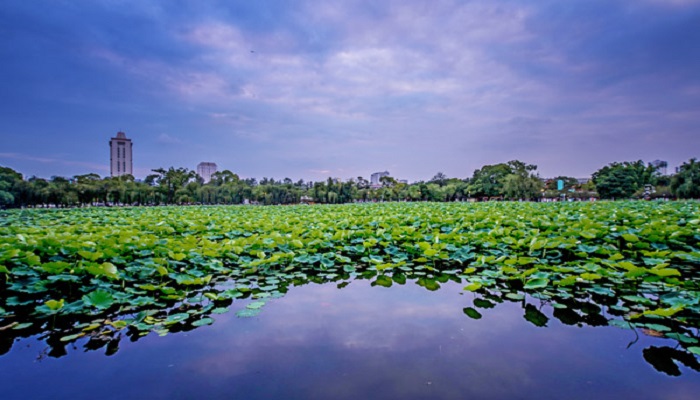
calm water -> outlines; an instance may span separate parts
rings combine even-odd
[[[78,347],[69,346],[67,355],[59,358],[46,357],[46,344],[29,338],[15,344],[10,352],[0,357],[1,399],[122,399],[126,398],[171,399],[394,399],[592,399],[697,399],[700,392],[700,373],[678,363],[679,376],[671,376],[654,368],[643,356],[651,357],[665,346],[674,346],[672,341],[613,327],[569,326],[552,317],[551,307],[542,307],[547,327],[538,327],[525,319],[522,303],[506,302],[489,309],[475,307],[472,294],[460,294],[463,285],[447,283],[440,290],[431,292],[410,282],[389,288],[370,286],[370,282],[359,280],[340,290],[333,284],[294,286],[284,298],[270,300],[257,318],[237,318],[233,312],[217,315],[215,324],[162,337],[152,334],[134,343],[124,336],[118,352],[106,357],[104,349],[85,352],[79,340]],[[463,312],[464,307],[474,307],[484,316],[476,321]],[[249,301],[238,300],[230,310],[244,307]],[[538,309],[541,301],[527,298],[527,302]]]

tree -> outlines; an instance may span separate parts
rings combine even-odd
[[[524,199],[528,200],[536,198],[540,192],[543,186],[543,182],[532,172],[538,169],[536,165],[526,164],[520,161],[515,160],[509,162],[508,165],[511,169],[511,173],[507,175],[504,181],[503,188],[505,197],[512,199]]]
[[[100,198],[105,196],[102,195],[102,187],[100,175],[93,173],[88,173],[90,174],[77,175],[72,178],[73,184],[77,194],[79,203],[82,205],[91,204]]]
[[[437,172],[429,182],[437,184],[441,187],[445,185],[448,179],[448,177],[442,172]]]
[[[240,179],[238,175],[234,173],[229,170],[222,170],[224,171],[219,171],[212,174],[209,184],[219,186],[226,184],[233,183],[237,183]]]
[[[541,184],[538,177],[532,172],[538,169],[536,165],[527,164],[517,160],[513,160],[506,163],[502,163],[494,165],[487,165],[475,171],[473,176],[467,189],[469,194],[478,197],[491,197],[507,195],[510,198],[534,198],[538,191]],[[513,177],[507,178],[510,175],[516,175]]]
[[[359,176],[358,175],[356,183],[358,189],[366,189],[370,187],[370,182],[361,176]]]
[[[22,175],[10,168],[4,167],[0,167],[0,208],[11,206],[15,203],[16,198],[14,193],[16,192],[18,184],[22,181]]]
[[[684,162],[680,167],[678,173],[672,177],[670,187],[673,194],[680,198],[700,198],[700,165],[694,157],[687,162]]]
[[[383,176],[381,177],[380,177],[379,181],[383,187],[392,187],[398,183],[396,179],[392,177],[388,176]]]
[[[11,205],[14,203],[15,199],[14,195],[11,192],[11,187],[12,185],[8,182],[0,180],[0,209]]]
[[[76,193],[72,191],[69,180],[67,178],[59,176],[53,176],[47,188],[48,198],[48,203],[57,206],[67,206],[78,202],[78,198]]]
[[[602,198],[606,199],[623,198],[632,198],[635,193],[647,184],[655,185],[658,173],[656,168],[650,164],[645,166],[642,160],[634,162],[613,163],[600,169],[594,173],[592,177],[598,192]]]
[[[162,168],[151,170],[157,174],[155,176],[149,175],[146,179],[157,185],[160,193],[164,196],[166,205],[174,202],[176,193],[179,189],[184,188],[188,183],[195,180],[197,176],[195,171],[191,171],[186,168],[178,168],[170,167],[167,171]]]

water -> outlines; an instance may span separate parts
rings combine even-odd
[[[46,356],[47,344],[35,338],[18,341],[0,360],[1,399],[142,399],[328,399],[536,399],[600,399],[617,398],[664,399],[696,399],[700,389],[700,373],[676,362],[680,377],[659,371],[643,357],[675,342],[620,328],[565,325],[552,315],[552,307],[542,306],[539,300],[527,298],[526,302],[547,316],[546,327],[539,327],[525,319],[522,302],[504,302],[491,309],[475,307],[473,294],[461,292],[463,286],[449,281],[436,291],[429,291],[410,282],[388,288],[373,286],[366,280],[355,280],[341,290],[333,283],[293,286],[283,298],[270,300],[256,318],[237,318],[233,312],[214,316],[215,324],[162,337],[152,334],[133,343],[123,335],[117,352],[107,357],[104,348],[94,351],[83,351],[84,338],[67,348],[67,355],[57,358]],[[464,307],[474,307],[483,317],[475,320],[464,314]],[[230,309],[243,308],[249,300],[237,300]]]

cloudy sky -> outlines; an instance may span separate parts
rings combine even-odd
[[[439,170],[451,177],[468,177],[480,166],[517,159],[538,165],[541,176],[569,175],[583,178],[612,161],[665,159],[673,167],[700,153],[700,0],[464,1],[452,0],[398,1],[278,1],[2,0],[0,12],[0,163],[30,176],[74,175],[90,172],[109,174],[108,140],[120,130],[133,140],[135,176],[144,177],[153,168],[174,166],[194,169],[200,161],[211,161],[242,176],[319,180],[331,177],[350,178],[388,169],[397,179],[428,180]]]

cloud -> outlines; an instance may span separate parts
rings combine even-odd
[[[200,159],[229,160],[231,169],[254,176],[286,174],[301,177],[313,170],[346,171],[347,178],[395,164],[395,174],[412,180],[429,178],[437,170],[463,178],[480,166],[522,157],[553,174],[587,175],[606,163],[637,153],[636,159],[657,151],[652,157],[681,161],[700,140],[693,135],[700,124],[696,111],[700,106],[700,53],[692,46],[700,40],[700,6],[694,1],[634,1],[508,2],[440,0],[438,1],[364,1],[231,4],[226,2],[172,6],[98,3],[84,9],[85,18],[78,18],[62,9],[42,14],[19,4],[2,9],[0,25],[8,26],[17,48],[0,45],[0,54],[15,61],[0,66],[11,96],[2,104],[13,124],[41,137],[49,122],[74,138],[128,121],[136,132],[166,132],[140,147],[156,165],[171,165],[174,161],[195,164]],[[169,146],[167,152],[147,147],[156,144],[182,144],[182,139],[196,135],[197,147]],[[584,149],[592,155],[570,163]],[[89,130],[75,126],[90,119]]]
[[[164,144],[171,144],[169,145],[178,144],[183,144],[182,140],[172,136],[165,133],[161,133],[156,139],[157,143]]]
[[[644,2],[651,3],[659,6],[682,7],[695,6],[700,4],[700,0],[644,0]]]
[[[549,118],[529,117],[523,116],[516,116],[518,117],[513,117],[507,122],[511,125],[519,127],[536,127],[552,123],[552,120]]]
[[[309,172],[316,175],[331,175],[332,173],[332,171],[328,169],[309,169],[308,172]]]
[[[42,157],[19,153],[10,153],[2,152],[0,155],[0,159],[7,159],[37,162],[43,164],[57,164],[65,166],[74,166],[87,168],[94,170],[106,172],[109,171],[109,166],[101,164],[80,161],[70,160],[48,157]]]

